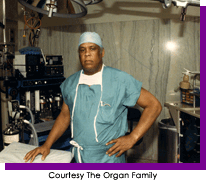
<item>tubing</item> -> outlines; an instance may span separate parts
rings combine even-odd
[[[33,135],[34,135],[34,144],[35,146],[39,146],[38,138],[37,133],[32,123],[31,123],[27,120],[23,120],[23,122],[31,126]]]
[[[26,109],[28,109],[26,110],[30,113],[31,119],[31,123],[34,125],[35,122],[33,114],[30,109],[26,106],[22,105],[19,105],[19,108]]]

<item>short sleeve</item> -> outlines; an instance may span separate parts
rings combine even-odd
[[[61,91],[64,102],[65,100],[65,93],[64,89],[66,80],[63,82],[62,83],[60,86]]]
[[[70,94],[72,90],[70,85],[69,82],[69,78],[68,78],[63,82],[62,83],[60,86],[61,91],[64,102],[65,102],[68,106],[70,101],[69,98],[70,97],[69,94]]]
[[[124,86],[125,92],[123,100],[123,105],[126,106],[133,107],[136,103],[139,98],[141,92],[142,82],[141,82],[137,80],[132,76],[128,74],[125,74],[124,77]]]
[[[60,86],[61,91],[64,102],[68,105],[70,104],[71,106],[72,102],[72,101],[74,97],[76,88],[79,78],[80,71],[79,71],[65,79]]]

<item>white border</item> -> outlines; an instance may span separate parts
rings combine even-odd
[[[206,0],[200,0],[200,6],[206,6]]]

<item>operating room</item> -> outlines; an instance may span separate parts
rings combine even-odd
[[[126,72],[142,83],[142,87],[154,95],[162,106],[162,111],[150,128],[138,142],[130,149],[125,152],[126,163],[200,163],[200,157],[200,0],[100,0],[79,0],[64,1],[64,11],[58,11],[62,4],[58,5],[59,1],[23,0],[0,0],[0,7],[0,88],[1,94],[0,115],[0,163],[11,162],[24,162],[23,158],[28,151],[43,144],[60,112],[63,101],[60,86],[65,79],[82,69],[79,59],[78,46],[80,35],[85,32],[97,32],[101,38],[105,53],[103,59],[104,65]],[[65,133],[55,142],[50,153],[44,161],[38,156],[34,162],[75,162],[73,155],[71,142],[71,127],[69,126]],[[140,118],[144,108],[137,106],[127,108],[129,112],[127,117],[128,129],[127,134],[132,133]],[[43,13],[41,7],[36,7],[39,2],[55,4],[48,6]],[[81,6],[79,14],[72,5]]]

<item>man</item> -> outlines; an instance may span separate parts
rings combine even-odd
[[[101,39],[97,33],[93,32],[86,32],[81,35],[79,42],[79,58],[83,69],[67,78],[61,85],[61,89],[64,100],[61,111],[55,122],[53,127],[46,141],[42,146],[35,149],[26,154],[25,159],[26,162],[31,159],[31,163],[38,154],[42,154],[42,160],[44,160],[49,153],[52,145],[65,131],[71,123],[72,140],[71,143],[74,147],[73,150],[76,162],[93,163],[125,163],[125,157],[124,152],[132,148],[137,141],[145,134],[159,115],[162,108],[158,100],[148,91],[141,87],[142,83],[133,78],[133,77],[125,72],[104,65],[102,59],[104,57],[105,51],[102,45]],[[135,106],[137,104],[143,108],[144,110],[138,124],[129,135],[124,135],[127,131],[127,107]]]

